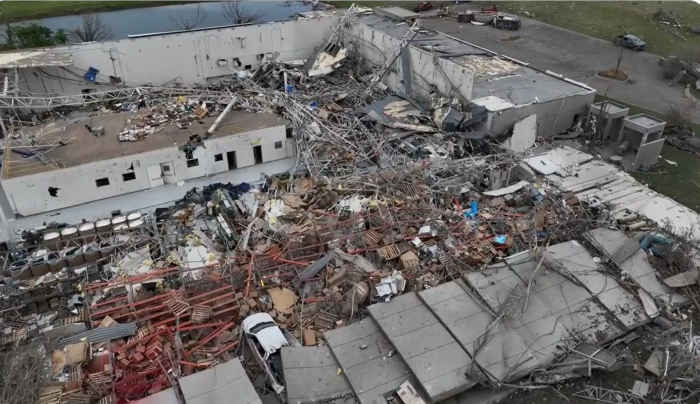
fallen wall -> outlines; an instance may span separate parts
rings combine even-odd
[[[410,64],[410,86],[413,98],[422,99],[426,98],[434,86],[440,93],[457,95],[452,90],[453,85],[463,99],[471,100],[474,78],[473,73],[466,70],[461,66],[447,59],[436,58],[430,53],[409,45],[408,56],[397,59],[382,80],[393,92],[405,93],[406,87],[404,81],[404,61],[408,60]],[[400,46],[401,40],[361,22],[352,24],[343,34],[344,45],[353,53],[361,56],[378,71],[387,60],[392,58],[395,51]]]
[[[51,52],[63,52],[72,54],[74,66],[66,68],[56,67],[19,69],[19,80],[23,91],[46,94],[79,94],[82,90],[94,92],[104,91],[117,86],[135,87],[148,84],[161,85],[177,79],[186,84],[203,83],[214,78],[232,74],[235,69],[253,70],[261,63],[263,54],[279,52],[278,61],[298,60],[307,58],[330,37],[333,26],[338,23],[338,16],[298,20],[162,34],[122,40],[89,43],[51,48]],[[89,82],[82,77],[89,68],[100,70],[95,83]],[[110,81],[110,76],[117,78],[119,82]]]
[[[572,95],[563,98],[551,100],[546,102],[529,104],[495,112],[489,112],[487,124],[492,134],[496,135],[500,135],[511,129],[515,123],[533,114],[537,114],[538,136],[545,137],[549,137],[563,132],[572,127],[575,121],[585,115],[588,107],[593,102],[595,95],[594,91],[589,93]]]

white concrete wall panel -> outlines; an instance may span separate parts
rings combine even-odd
[[[179,78],[185,83],[202,83],[209,79],[231,74],[235,65],[234,58],[238,58],[243,68],[248,64],[252,70],[260,64],[259,54],[281,52],[277,60],[288,61],[308,58],[316,47],[322,46],[332,33],[332,27],[338,23],[338,16],[261,24],[159,35],[114,41],[99,42],[51,48],[51,51],[72,53],[75,67],[66,68],[20,69],[20,81],[24,90],[35,93],[74,94],[88,88],[103,88],[89,83],[81,77],[91,67],[99,69],[98,82],[109,83],[109,76],[120,77],[124,86],[133,87],[147,84],[160,85]],[[224,66],[219,66],[219,60],[225,60]]]
[[[263,163],[287,158],[285,126],[278,126],[247,133],[205,140],[204,147],[197,147],[193,154],[193,158],[198,159],[199,165],[195,167],[188,167],[184,153],[175,146],[163,149],[46,172],[3,180],[3,185],[14,213],[27,216],[78,205],[129,193],[148,189],[151,187],[147,171],[148,166],[172,162],[176,181],[184,181],[224,172],[229,170],[226,152],[235,151],[237,159],[237,169],[254,165],[253,147],[259,145],[262,149]],[[122,174],[129,173],[128,169],[133,163],[135,180],[123,181]],[[97,187],[95,180],[108,177],[109,185]],[[59,188],[58,197],[51,197],[48,192],[49,187]],[[215,161],[216,154],[222,154],[222,161]]]

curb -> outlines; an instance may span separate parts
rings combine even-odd
[[[633,76],[632,76],[628,74],[628,78],[623,81],[618,80],[609,78],[607,77],[601,76],[596,73],[594,76],[595,77],[605,80],[607,80],[618,83],[627,84],[634,84],[630,82],[633,80]]]
[[[684,88],[684,92],[687,98],[690,100],[695,103],[700,104],[700,99],[697,98],[692,95],[689,90],[689,86],[687,86]]]

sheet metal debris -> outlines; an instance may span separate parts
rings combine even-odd
[[[126,99],[111,108],[135,113],[120,135],[92,128],[94,136],[118,136],[126,142],[159,135],[159,128],[171,124],[194,133],[181,152],[186,159],[208,133],[193,123],[224,109],[275,113],[288,120],[298,162],[290,172],[266,175],[254,184],[215,183],[188,191],[172,205],[149,212],[118,212],[90,223],[50,223],[44,228],[25,232],[23,242],[5,250],[1,344],[5,351],[44,334],[56,339],[56,348],[46,355],[59,388],[46,390],[46,398],[72,391],[102,404],[133,402],[168,390],[178,378],[198,373],[247,354],[240,344],[255,344],[253,336],[274,335],[265,355],[246,369],[261,385],[272,385],[275,392],[285,390],[277,349],[302,343],[308,347],[326,344],[322,333],[367,321],[367,305],[383,304],[398,295],[430,289],[519,254],[536,257],[548,246],[570,241],[582,244],[595,258],[584,263],[591,276],[603,273],[634,293],[649,317],[668,316],[675,342],[659,346],[644,367],[661,381],[677,371],[682,361],[698,361],[699,337],[684,334],[688,315],[666,304],[651,288],[618,268],[642,249],[670,288],[697,286],[698,269],[677,258],[683,244],[672,237],[662,244],[658,238],[640,239],[635,230],[666,234],[661,226],[640,214],[626,211],[627,222],[604,201],[580,196],[586,190],[599,188],[599,177],[584,184],[580,164],[603,164],[575,149],[536,143],[537,116],[530,115],[516,125],[508,144],[498,143],[486,129],[488,114],[482,105],[434,90],[422,100],[391,93],[381,80],[422,28],[416,21],[383,66],[372,71],[345,46],[343,27],[372,10],[350,7],[326,45],[304,62],[281,62],[269,57],[251,72],[235,72],[204,88],[193,88],[190,97],[178,96],[156,106],[156,91]],[[562,360],[537,369],[522,386],[529,389],[531,381],[548,384],[596,372],[614,372],[619,366],[619,342],[605,349],[577,335],[578,343],[561,340]],[[510,309],[517,304],[546,305],[532,294],[539,274],[520,273],[522,266],[508,264],[506,268],[529,286],[511,292],[484,333],[521,320]],[[657,385],[649,380],[632,394],[589,386],[575,396],[606,402],[637,402]],[[519,66],[499,57],[486,59],[463,55],[455,60],[478,75],[513,72]],[[589,230],[617,226],[633,239],[611,256],[588,235]],[[424,404],[420,391],[405,383],[396,392],[405,403]],[[554,271],[569,279],[570,273],[555,260],[538,258],[543,272]],[[576,298],[552,285],[550,299]],[[482,383],[500,387],[502,383],[485,374]],[[575,191],[564,186],[570,178],[577,178]],[[615,315],[634,312],[623,306]],[[366,354],[376,347],[359,345]],[[378,356],[395,355],[391,348]]]

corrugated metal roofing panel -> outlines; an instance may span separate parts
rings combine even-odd
[[[317,274],[320,270],[326,267],[330,261],[334,259],[336,255],[334,251],[331,252],[322,257],[306,268],[299,274],[298,278],[295,282],[296,287],[299,287],[303,282]]]
[[[71,344],[79,342],[84,338],[86,342],[91,343],[91,344],[105,342],[133,335],[136,333],[136,323],[127,323],[123,324],[115,324],[111,326],[98,328],[79,334],[59,340],[54,347],[59,349]]]
[[[696,284],[700,275],[700,271],[696,270],[691,270],[668,277],[663,280],[666,285],[670,287],[681,287],[688,286]]]

